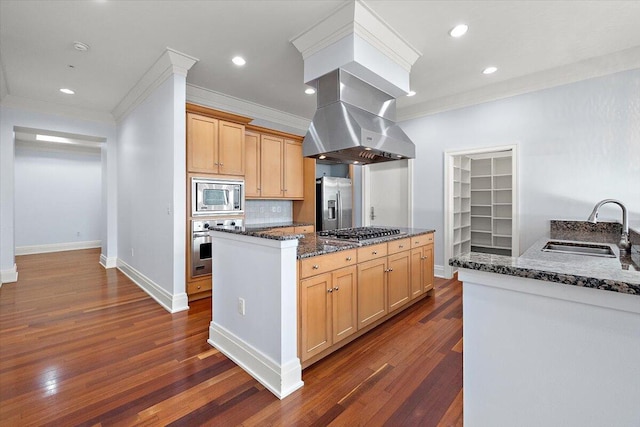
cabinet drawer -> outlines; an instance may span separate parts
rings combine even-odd
[[[409,238],[404,238],[406,239],[402,239],[393,241],[387,243],[388,247],[388,254],[394,254],[402,251],[409,250],[411,247],[411,239]]]
[[[190,283],[187,284],[187,294],[190,295],[195,294],[201,292],[208,291],[212,289],[212,282],[210,276],[209,279],[205,281],[201,281]]]
[[[373,259],[385,256],[387,255],[387,243],[380,243],[382,244],[370,245],[372,246],[361,247],[357,249],[358,258],[358,262],[364,262]]]
[[[411,248],[414,248],[424,246],[433,243],[433,239],[434,239],[433,233],[429,233],[427,234],[419,235],[411,237]]]
[[[295,233],[297,234],[301,234],[310,233],[314,232],[314,227],[313,225],[310,225],[306,226],[296,226],[295,229]]]
[[[357,264],[356,249],[352,249],[334,253],[307,258],[301,260],[300,269],[300,277],[305,278],[348,266]]]

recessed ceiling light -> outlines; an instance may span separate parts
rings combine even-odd
[[[486,67],[482,72],[483,74],[487,74],[486,75],[495,73],[497,71],[497,67],[493,66],[488,66],[490,67]]]
[[[327,157],[324,155],[320,155],[318,158],[321,160],[325,159]]]
[[[74,49],[84,52],[88,51],[90,47],[86,44],[82,42],[78,41],[74,41],[73,44]]]
[[[316,92],[316,90],[312,88],[307,88],[306,90],[305,88],[305,93],[309,95],[315,94]]]
[[[411,97],[417,94],[416,93],[416,92],[412,90],[408,92],[406,96]]]
[[[373,148],[367,147],[365,147],[365,151],[371,151],[372,149]]]
[[[357,164],[360,162],[358,161],[357,160],[353,162],[353,164]]]
[[[67,88],[61,88],[60,91],[61,92],[65,94],[72,95],[76,93],[72,90]]]
[[[457,25],[448,32],[451,37],[458,38],[464,35],[468,30],[468,26],[465,24],[461,24]]]
[[[238,66],[242,66],[246,64],[246,60],[243,58],[239,56],[237,56],[232,59],[232,61],[233,63]]]

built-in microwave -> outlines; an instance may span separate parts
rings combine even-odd
[[[228,180],[192,177],[192,216],[232,214],[244,214],[244,180]]]

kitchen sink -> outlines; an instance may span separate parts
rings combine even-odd
[[[588,243],[565,242],[555,241],[548,241],[542,249],[542,251],[577,255],[581,255],[601,257],[615,258],[616,256],[610,246]]]

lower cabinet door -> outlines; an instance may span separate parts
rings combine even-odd
[[[358,329],[366,326],[381,318],[387,314],[387,266],[386,257],[385,257],[358,264],[358,285],[357,289],[358,313]]]
[[[411,250],[411,298],[415,298],[421,295],[424,291],[423,274],[424,265],[423,256],[423,247],[419,247]]]
[[[331,299],[333,290],[331,273],[326,273],[301,281],[300,290],[301,330],[301,339],[300,358],[304,361],[330,347],[332,343],[331,340],[332,331],[331,326]]]
[[[424,292],[428,291],[434,288],[434,265],[433,248],[433,244],[423,246],[423,270]]]
[[[333,344],[334,344],[349,336],[357,331],[357,270],[356,266],[350,266],[332,272],[333,291],[332,298]]]
[[[410,285],[411,270],[410,266],[411,258],[411,251],[404,251],[399,253],[388,256],[388,269],[387,284],[388,292],[389,312],[399,309],[410,301],[411,294]]]

